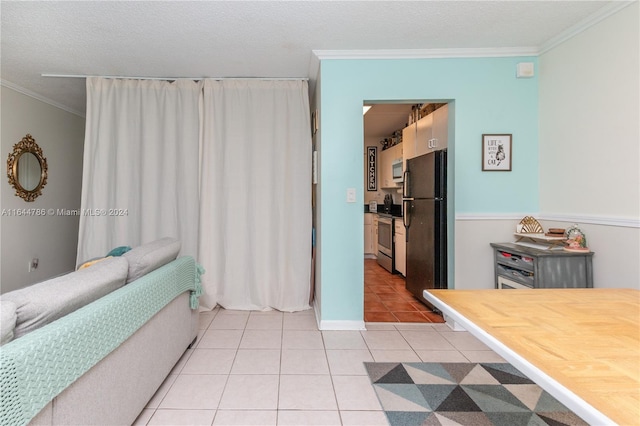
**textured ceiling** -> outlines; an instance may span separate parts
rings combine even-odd
[[[314,79],[317,67],[313,51],[479,48],[538,48],[604,7],[610,6],[611,1],[536,1],[188,1],[68,1],[1,1],[1,77],[3,81],[49,99],[73,111],[83,113],[85,106],[84,79],[41,77],[42,73],[81,75],[175,77],[298,77]]]

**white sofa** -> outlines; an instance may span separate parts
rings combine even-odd
[[[197,299],[201,292],[199,278],[202,270],[191,257],[176,258],[180,243],[170,239],[163,239],[134,249],[119,258],[110,258],[82,270],[20,290],[2,295],[2,315],[10,320],[11,303],[16,306],[15,338],[0,347],[0,425],[131,425],[197,335],[198,325]],[[106,289],[96,290],[95,281],[107,282]],[[78,289],[88,291],[78,297],[67,297]],[[6,324],[2,325],[4,337],[8,336]],[[85,304],[79,308],[78,298]]]

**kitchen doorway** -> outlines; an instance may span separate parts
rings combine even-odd
[[[365,159],[364,182],[365,245],[364,262],[364,322],[415,323],[444,323],[442,316],[423,303],[405,288],[405,273],[404,230],[402,206],[402,181],[395,174],[394,166],[403,164],[403,131],[416,122],[425,111],[426,102],[419,103],[411,102],[386,103],[366,102],[363,110],[364,138],[363,154]],[[378,246],[378,224],[381,217],[383,221],[391,221],[394,232],[394,249],[390,260],[386,249],[382,256]],[[371,148],[374,148],[375,160],[375,172],[371,170]]]

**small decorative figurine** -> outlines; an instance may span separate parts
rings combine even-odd
[[[576,252],[589,252],[590,250],[587,246],[587,242],[586,238],[584,234],[580,229],[577,224],[576,224],[566,230],[566,242],[567,246],[563,247],[565,251]]]

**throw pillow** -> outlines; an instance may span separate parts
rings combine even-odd
[[[132,248],[128,246],[121,246],[113,249],[105,256],[120,256],[131,250]]]
[[[127,279],[127,284],[162,266],[176,259],[181,247],[181,242],[174,238],[166,237],[137,247],[125,253],[122,257],[126,258],[129,262],[129,271]]]

